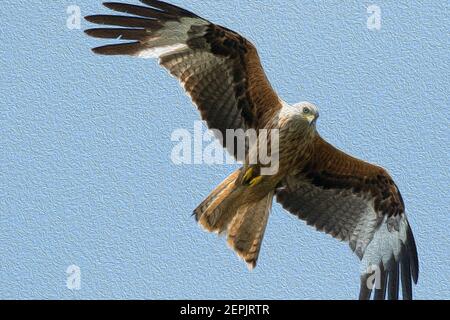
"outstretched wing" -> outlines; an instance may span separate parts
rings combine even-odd
[[[305,168],[287,177],[277,192],[277,200],[283,207],[319,230],[327,233],[340,240],[349,242],[351,248],[362,261],[360,299],[370,299],[373,287],[367,285],[376,278],[374,299],[385,299],[387,290],[389,299],[398,299],[399,291],[399,274],[401,274],[402,294],[404,299],[412,299],[412,279],[417,284],[419,269],[415,241],[404,210],[404,205],[400,192],[392,179],[384,169],[353,158],[336,149],[318,136],[315,140],[313,157]]]
[[[146,6],[107,2],[103,4],[112,10],[127,14],[122,16],[110,15],[97,15],[85,17],[92,23],[114,26],[121,28],[99,28],[86,30],[87,34],[94,37],[133,41],[124,43],[109,45],[92,49],[96,53],[106,55],[127,55],[145,58],[160,58],[160,64],[179,80],[200,111],[202,117],[211,129],[219,130],[223,138],[223,145],[232,154],[236,156],[235,140],[227,139],[227,129],[255,129],[264,128],[282,106],[279,98],[272,88],[263,70],[255,47],[247,40],[235,32],[211,23],[188,11],[161,1],[151,0],[141,0]]]

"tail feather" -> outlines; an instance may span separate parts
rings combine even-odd
[[[233,197],[231,196],[238,187],[236,181],[240,175],[241,170],[237,170],[223,181],[199,206],[194,212],[196,219],[207,231],[212,232],[223,233],[226,229],[228,224],[233,217],[232,211],[230,208]]]
[[[271,209],[274,192],[272,191],[265,192],[260,196],[251,193],[250,186],[244,186],[238,183],[243,169],[236,171],[220,184],[199,206],[194,212],[196,219],[207,231],[221,234],[226,232],[228,235],[228,243],[231,248],[236,251],[239,257],[246,261],[250,269],[255,269],[268,219]]]
[[[261,246],[268,220],[272,205],[273,191],[257,203],[241,208],[231,223],[228,232],[228,243],[237,253],[240,257],[246,261],[250,269],[255,269]]]

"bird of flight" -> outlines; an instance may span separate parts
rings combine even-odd
[[[122,14],[116,15],[93,15],[85,18],[91,23],[112,26],[85,30],[92,37],[126,41],[92,49],[95,53],[105,55],[125,55],[143,58],[159,58],[160,64],[178,79],[197,107],[209,128],[221,132],[225,138],[227,130],[279,130],[278,171],[270,175],[263,175],[264,164],[246,162],[253,151],[252,146],[246,146],[242,168],[231,174],[193,211],[197,221],[208,231],[227,235],[228,243],[251,268],[255,268],[274,197],[287,210],[318,230],[348,243],[361,262],[360,299],[398,299],[401,286],[402,299],[412,299],[412,281],[417,284],[419,271],[417,251],[413,235],[405,213],[405,208],[399,189],[385,169],[354,158],[338,150],[324,140],[317,131],[316,122],[319,115],[317,107],[309,103],[287,104],[273,90],[264,72],[256,49],[251,42],[235,32],[210,22],[182,8],[158,0],[141,0],[142,5],[107,2],[104,6]],[[223,138],[222,145],[238,159],[234,139]]]

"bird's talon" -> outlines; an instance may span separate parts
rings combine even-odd
[[[246,172],[243,178],[243,181],[245,184],[249,182],[249,181],[251,182],[253,175],[253,171],[254,171],[252,167],[250,167]]]
[[[252,187],[260,183],[261,182],[263,177],[261,176],[259,176],[251,180],[250,185]]]

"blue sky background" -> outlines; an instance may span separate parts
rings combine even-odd
[[[346,245],[315,231],[276,205],[270,218],[258,267],[251,273],[227,247],[224,239],[203,232],[190,216],[193,209],[235,166],[214,165],[176,166],[170,162],[172,132],[180,127],[192,131],[198,115],[176,82],[152,61],[119,57],[97,57],[89,49],[104,42],[86,37],[81,30],[68,30],[66,8],[74,4],[80,6],[83,15],[107,12],[97,0],[53,1],[2,0],[0,43],[0,298],[42,298],[63,299],[118,298],[159,299],[163,298],[352,299],[357,298],[359,282],[359,262]],[[244,34],[256,44],[271,82],[282,97],[290,103],[307,100],[320,106],[319,130],[326,139],[347,152],[385,167],[391,172],[403,194],[419,250],[421,273],[415,296],[421,299],[450,299],[449,174],[449,3],[445,1],[306,1],[172,0],[208,18]],[[367,28],[367,7],[373,3],[382,8],[382,30],[373,32]],[[78,265],[81,270],[81,291],[71,291],[66,286],[68,265]],[[83,21],[82,30],[91,26]]]

